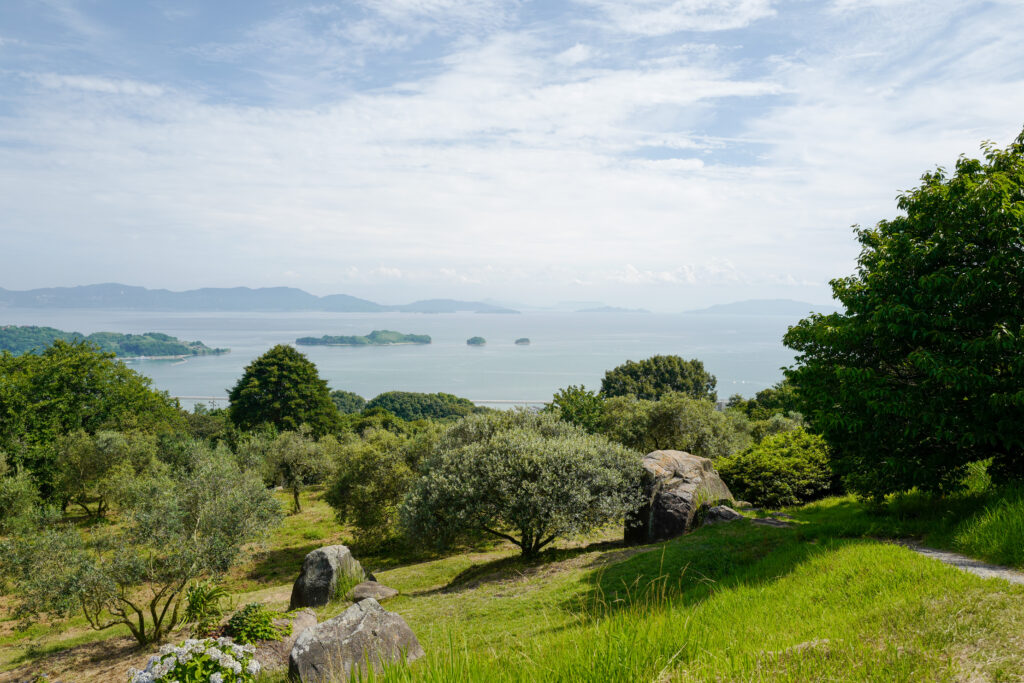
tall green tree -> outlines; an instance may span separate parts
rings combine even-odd
[[[645,400],[657,400],[667,393],[680,392],[698,399],[718,400],[715,390],[717,379],[705,370],[703,363],[698,359],[686,360],[676,355],[657,355],[638,362],[629,361],[607,372],[602,380],[601,393],[604,397],[631,396]]]
[[[175,429],[183,423],[178,405],[164,392],[154,391],[150,380],[131,370],[109,353],[103,353],[87,342],[70,343],[58,340],[40,354],[14,355],[0,352],[0,450],[7,451],[10,463],[31,475],[44,497],[52,497],[55,490],[57,449],[56,444],[63,436],[79,430],[92,434],[102,429],[152,431]]]
[[[834,296],[845,306],[845,313],[812,316],[790,329],[784,342],[799,353],[787,375],[794,384],[805,415],[832,447],[834,465],[854,490],[877,496],[914,487],[937,492],[958,486],[968,462],[991,458],[995,476],[1019,479],[1024,477],[1024,133],[1004,150],[986,143],[983,160],[960,157],[951,176],[941,169],[923,175],[921,186],[898,197],[898,206],[905,214],[855,232],[861,247],[856,274],[831,281]]]
[[[251,429],[264,425],[270,425],[281,431],[296,430],[302,425],[307,425],[316,437],[338,430],[341,416],[331,399],[327,383],[320,378],[316,366],[304,355],[289,345],[277,345],[249,364],[229,395],[229,415],[234,424],[241,429]]]

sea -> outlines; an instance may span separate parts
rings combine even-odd
[[[780,341],[789,326],[798,322],[793,316],[628,313],[525,312],[517,314],[452,314],[303,312],[285,313],[161,312],[86,309],[0,309],[0,324],[49,326],[85,334],[102,331],[129,333],[160,332],[213,347],[231,348],[229,354],[173,360],[131,359],[124,362],[190,408],[198,403],[224,407],[227,394],[250,362],[276,344],[293,344],[299,336],[364,335],[378,328],[432,336],[432,344],[352,347],[299,346],[332,389],[345,389],[369,398],[386,391],[447,392],[493,407],[545,403],[558,389],[574,384],[597,390],[605,372],[629,360],[640,360],[660,353],[699,359],[716,378],[720,400],[737,393],[748,397],[782,379],[782,367],[793,363],[794,354]],[[465,341],[474,335],[486,338],[485,346],[468,346]],[[529,337],[530,345],[515,345],[516,338]]]

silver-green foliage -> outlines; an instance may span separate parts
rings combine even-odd
[[[80,611],[97,631],[123,623],[140,644],[160,640],[185,617],[180,608],[185,589],[195,579],[223,574],[238,560],[245,546],[258,537],[280,518],[279,505],[255,473],[240,471],[230,454],[195,442],[189,468],[173,472],[164,471],[126,482],[121,493],[118,526],[96,527],[84,532],[65,524],[52,524],[5,541],[0,551],[4,573],[14,582],[15,613],[25,626],[42,615],[61,618]]]
[[[557,538],[581,534],[622,518],[639,504],[640,457],[636,452],[558,420],[554,416],[522,411],[466,417],[447,431],[425,464],[425,473],[406,497],[401,512],[403,527],[413,538],[448,543],[467,533],[486,532],[517,544],[525,555],[533,555]]]
[[[717,411],[709,400],[693,398],[683,393],[670,393],[655,401],[637,399],[630,396],[609,398],[605,402],[602,431],[612,439],[643,452],[666,449],[686,451],[699,456],[715,459],[740,450],[750,443],[748,422],[743,415],[735,411]]]

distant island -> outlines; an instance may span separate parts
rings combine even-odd
[[[8,351],[16,355],[41,352],[56,340],[71,342],[87,341],[99,347],[102,351],[111,352],[120,357],[174,358],[228,353],[228,348],[211,348],[199,341],[186,342],[169,335],[155,332],[148,332],[144,334],[125,334],[110,332],[99,332],[85,336],[77,332],[68,332],[49,327],[0,325],[0,351]]]
[[[482,337],[478,336],[475,336],[468,339],[466,343],[471,346],[481,346],[486,344],[486,340]]]
[[[756,299],[715,305],[702,309],[688,311],[684,314],[693,315],[779,315],[804,317],[813,312],[828,313],[836,312],[840,309],[834,305],[821,305],[787,299]]]
[[[389,330],[374,330],[368,336],[331,336],[325,335],[319,338],[307,337],[298,338],[295,343],[300,345],[351,346],[378,345],[418,344],[431,344],[431,339],[430,335],[406,334]]]
[[[43,308],[145,310],[150,311],[226,311],[259,312],[324,311],[329,312],[490,313],[514,314],[518,311],[483,302],[446,299],[434,299],[418,301],[409,304],[385,305],[343,294],[317,296],[296,288],[284,287],[256,288],[241,287],[229,288],[206,288],[177,292],[164,289],[152,289],[115,283],[82,286],[47,288],[19,291],[0,289],[0,308]]]
[[[515,345],[530,345],[531,341],[529,338],[520,338],[515,340]]]
[[[649,313],[648,310],[639,308],[634,309],[612,306],[600,306],[598,307],[581,309],[576,311],[578,313]]]

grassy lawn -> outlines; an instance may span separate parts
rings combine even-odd
[[[795,518],[792,528],[770,528],[743,521],[703,528],[685,537],[645,547],[622,546],[617,529],[547,551],[539,559],[525,563],[510,546],[483,546],[440,557],[359,556],[381,581],[402,591],[385,608],[402,614],[419,638],[428,656],[410,666],[393,667],[378,678],[401,681],[668,681],[947,680],[1010,681],[1024,678],[1024,587],[974,577],[879,539],[890,536],[911,536],[959,550],[992,536],[995,523],[1014,533],[1015,502],[973,501],[973,512],[957,501],[945,507],[904,498],[881,514],[850,498],[834,498],[786,511]],[[348,539],[314,491],[299,515],[289,516],[269,541],[268,552],[232,573],[228,580],[238,605],[257,600],[284,608],[303,555],[315,547]],[[6,628],[0,642],[4,670],[33,659],[42,670],[55,657],[43,653],[80,644],[82,639],[108,636],[65,626],[62,632],[38,626],[34,635],[14,636]],[[338,603],[319,610],[321,620],[342,611],[347,605]]]

